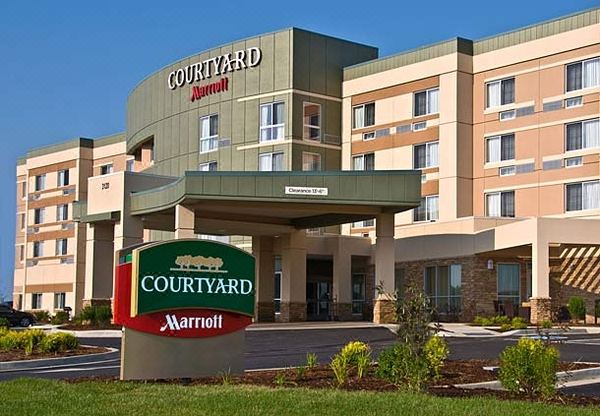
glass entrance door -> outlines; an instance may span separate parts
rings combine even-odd
[[[311,281],[307,283],[307,320],[326,320],[330,319],[330,311],[331,283],[324,281]]]

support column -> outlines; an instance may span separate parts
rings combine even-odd
[[[113,224],[88,223],[86,233],[86,250],[84,296],[83,305],[110,304],[110,300],[113,292],[113,272],[114,256],[113,241],[114,235]]]
[[[114,251],[119,250],[126,247],[143,242],[144,229],[142,220],[138,217],[123,214],[120,221],[115,224],[114,241]]]
[[[344,249],[344,239],[338,239],[336,249],[333,256],[333,298],[336,303],[334,307],[335,317],[341,320],[352,320],[352,289],[351,282],[352,278],[351,267],[351,254]]]
[[[258,322],[273,322],[275,317],[274,302],[274,266],[273,243],[273,237],[267,236],[252,237],[252,250],[256,260],[256,301],[255,320]]]
[[[175,239],[195,238],[195,234],[194,230],[195,224],[195,214],[194,210],[185,206],[178,204],[175,208]]]
[[[377,215],[376,222],[375,268],[375,284],[382,288],[383,292],[377,296],[374,302],[373,321],[376,323],[391,323],[395,322],[396,316],[396,305],[394,300],[391,295],[395,291],[394,276],[395,255],[394,238],[394,214],[390,213]]]
[[[297,230],[281,236],[282,256],[282,293],[280,318],[282,322],[305,321],[306,319],[306,238],[305,230]]]
[[[549,246],[547,241],[537,239],[532,245],[532,296],[530,300],[531,310],[531,322],[535,324],[547,320],[551,320],[552,316],[550,292],[550,281],[549,250]]]

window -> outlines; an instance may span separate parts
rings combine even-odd
[[[510,160],[515,160],[515,138],[514,134],[508,134],[506,135],[490,137],[486,139],[486,162],[491,163]]]
[[[354,228],[361,228],[372,227],[376,224],[375,223],[374,219],[368,219],[370,220],[366,220],[354,222],[353,221],[352,226]]]
[[[439,195],[432,195],[421,198],[420,206],[414,209],[414,222],[430,221],[434,221],[438,220],[439,216]]]
[[[363,140],[366,141],[370,140],[375,139],[375,133],[374,131],[370,131],[372,132],[363,133]]]
[[[200,153],[205,153],[213,151],[218,149],[218,115],[209,115],[211,116],[202,117],[200,120]]]
[[[426,168],[437,167],[439,163],[438,158],[438,154],[439,142],[435,141],[419,145],[415,145],[413,148],[414,169],[422,169]]]
[[[35,191],[40,191],[45,189],[46,175],[44,174],[40,175],[35,176]]]
[[[33,256],[34,258],[43,256],[43,241],[34,241],[33,244]]]
[[[486,108],[496,107],[507,104],[514,103],[515,99],[515,81],[514,77],[501,80],[490,82],[486,84],[487,99],[486,104]]]
[[[516,110],[507,110],[509,111],[504,111],[499,113],[499,117],[500,121],[502,121],[511,120],[516,118]]]
[[[436,113],[438,113],[438,104],[439,88],[435,88],[424,91],[414,93],[414,117],[421,116]]]
[[[64,221],[68,220],[68,204],[62,204],[57,206],[57,213],[56,220],[59,221]]]
[[[575,97],[566,99],[565,102],[565,108],[569,108],[576,107],[583,105],[583,100],[581,96],[577,97]]]
[[[518,306],[520,299],[520,268],[519,264],[507,264],[499,263],[497,266],[497,296],[499,301],[503,303],[509,301]]]
[[[25,229],[26,223],[26,218],[25,213],[23,213],[19,214],[20,229],[22,230]]]
[[[126,171],[131,172],[135,171],[134,170],[135,160],[133,159],[128,159],[126,162]]]
[[[319,141],[321,138],[321,107],[319,104],[315,104],[306,102],[303,105],[303,137],[306,139]]]
[[[57,178],[57,187],[61,187],[69,185],[69,169],[64,169],[66,170],[62,170],[58,171]]]
[[[516,167],[514,166],[505,166],[507,167],[503,167],[499,168],[499,176],[511,176],[516,174]]]
[[[515,196],[514,191],[505,191],[503,192],[498,192],[486,194],[486,215],[489,217],[515,217]]]
[[[462,265],[458,264],[453,264],[448,266],[431,266],[425,268],[425,292],[438,313],[443,314],[457,314],[461,309],[462,283]]]
[[[42,307],[42,294],[40,293],[32,293],[32,297],[31,306],[32,309],[41,309]]]
[[[36,208],[34,211],[34,224],[41,224],[44,222],[45,210],[44,208]]]
[[[67,255],[68,240],[65,238],[61,239],[57,239],[56,242],[55,254],[56,256]]]
[[[100,166],[100,175],[105,175],[113,173],[113,164],[111,163],[112,164],[107,164]]]
[[[566,151],[585,149],[590,148],[595,148],[600,146],[600,119],[593,119],[581,122],[566,124]]]
[[[582,166],[583,162],[582,161],[582,157],[581,156],[577,157],[565,158],[565,167],[569,168],[572,167]]]
[[[284,138],[284,102],[278,102],[266,104],[260,106],[260,142],[275,140],[279,140]]]
[[[374,153],[365,154],[353,157],[353,170],[358,171],[356,170],[361,170],[370,171],[375,169],[374,164],[375,157]]]
[[[25,247],[24,245],[20,245],[19,248],[19,261],[22,262],[24,261],[25,255]]]
[[[274,302],[274,310],[276,314],[280,314],[281,298],[281,294],[282,272],[282,268],[281,257],[277,256],[274,259],[274,294],[273,298]]]
[[[63,291],[59,293],[54,293],[54,309],[59,309],[61,310],[65,308],[66,295]]]
[[[215,161],[210,161],[212,162],[202,163],[199,166],[199,171],[217,171],[217,162]]]
[[[594,209],[600,208],[600,181],[588,181],[590,182],[575,183],[566,185],[566,211],[576,211]]]
[[[572,91],[579,90],[583,88],[588,88],[595,87],[600,85],[600,57],[570,64],[566,66],[567,88],[566,87],[567,92]]]
[[[412,130],[416,132],[417,131],[421,131],[426,129],[427,128],[427,124],[424,120],[424,122],[413,123],[412,126]]]
[[[317,153],[303,152],[302,155],[303,164],[302,169],[304,171],[321,171],[321,155]]]
[[[352,314],[362,315],[365,301],[365,278],[364,274],[352,274]]]
[[[265,153],[259,154],[259,171],[283,171],[283,152],[277,152],[273,153]]]
[[[406,269],[401,267],[395,266],[394,273],[394,288],[398,299],[402,299],[404,295],[405,285],[405,277]]]
[[[21,198],[24,199],[26,198],[27,189],[27,185],[25,181],[23,182],[21,182]]]
[[[364,104],[353,107],[353,128],[362,128],[375,125],[375,103],[367,103],[369,104]]]

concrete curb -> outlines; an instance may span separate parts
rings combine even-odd
[[[58,328],[54,330],[58,332],[63,332],[71,334],[79,338],[121,338],[122,334],[122,330],[86,330],[82,331],[68,330]]]
[[[93,362],[100,358],[103,358],[120,350],[114,348],[104,347],[110,350],[106,352],[66,357],[41,359],[0,362],[0,372],[16,371],[25,370],[43,367],[53,367],[70,364],[85,364]],[[82,345],[88,347],[92,346]]]
[[[589,383],[580,383],[583,381],[589,381],[591,385],[596,382],[600,377],[600,367],[589,368],[563,372],[558,372],[557,375],[558,380],[557,385],[558,388],[567,387],[572,383],[578,385],[583,385]],[[483,388],[493,390],[504,390],[499,380],[477,383],[459,384],[455,385],[455,387],[467,389],[474,389]]]

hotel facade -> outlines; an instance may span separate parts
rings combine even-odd
[[[394,291],[401,296],[407,285],[417,285],[426,291],[442,319],[468,321],[476,315],[492,315],[512,310],[537,322],[550,318],[575,295],[586,299],[587,320],[593,322],[600,284],[600,9],[594,9],[480,40],[457,38],[379,59],[373,47],[293,28],[226,44],[178,61],[150,75],[133,89],[127,103],[127,131],[95,140],[81,138],[31,151],[17,162],[17,219],[13,302],[18,309],[58,310],[112,302],[114,251],[142,242],[178,238],[209,238],[228,242],[251,251],[257,258],[256,321],[348,320],[392,321]]]

